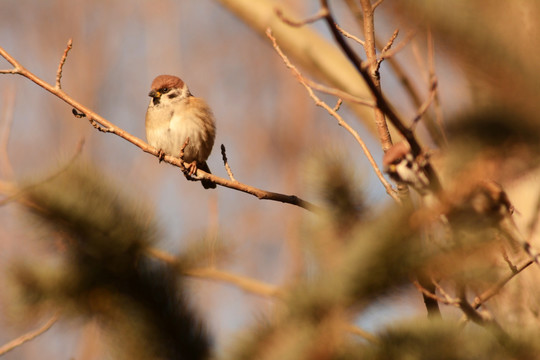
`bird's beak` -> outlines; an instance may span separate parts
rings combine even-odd
[[[149,96],[153,98],[159,98],[161,97],[161,93],[160,92],[155,90],[151,90],[148,95]]]

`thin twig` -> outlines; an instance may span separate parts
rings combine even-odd
[[[221,149],[222,159],[226,170],[228,175],[229,175],[230,180],[236,182],[236,180],[230,167],[226,154],[226,149],[224,145],[225,144],[221,144]]]
[[[320,9],[318,13],[301,21],[292,20],[284,15],[281,9],[277,8],[276,7],[275,12],[276,14],[280,20],[289,25],[295,27],[300,27],[307,24],[312,23],[321,19],[325,17],[327,14],[324,9]]]
[[[65,49],[59,64],[57,72],[56,79],[55,88],[60,89],[61,89],[61,80],[63,67],[67,58],[68,52],[71,50],[72,46],[72,40],[71,37],[68,41],[66,49]]]
[[[318,97],[315,94],[312,89],[307,83],[302,75],[297,68],[293,65],[282,51],[272,33],[271,29],[269,27],[266,32],[267,37],[272,41],[274,48],[285,64],[292,72],[297,79],[304,87],[317,106],[324,108],[327,112],[337,120],[339,125],[343,127],[356,139],[374,170],[376,174],[390,196],[398,202],[400,201],[394,190],[383,175],[366,145],[358,133],[332,108]]]
[[[383,60],[385,60],[394,73],[396,78],[404,89],[415,108],[419,108],[422,103],[422,99],[415,83],[400,63],[395,57],[388,57]],[[439,133],[438,127],[430,113],[428,111],[424,117],[428,132],[438,146],[444,146],[444,141]],[[360,7],[357,3],[357,0],[346,0],[346,3],[350,11],[354,16],[360,27],[363,27],[364,20],[363,19],[363,14]],[[384,45],[375,37],[376,49],[382,49]]]
[[[392,46],[395,39],[392,37],[385,47],[386,49],[382,49],[380,57],[377,60],[377,65],[379,69],[381,62],[390,59],[407,46],[414,37],[416,33],[412,32],[409,32],[402,41],[392,48],[386,48],[388,45]],[[398,30],[393,34],[397,36]]]
[[[425,102],[422,104],[418,110],[416,115],[412,122],[412,127],[414,128],[428,109],[429,107],[433,102],[437,95],[437,90],[438,84],[436,80],[436,78],[432,78],[433,81],[430,87],[429,95]]]
[[[480,325],[484,326],[489,319],[488,319],[471,306],[468,302],[465,297],[460,297],[460,301],[458,303],[459,308],[460,308],[467,318],[477,324]]]
[[[503,259],[508,266],[512,273],[516,273],[517,271],[517,266],[513,264],[503,246],[501,249]]]
[[[458,306],[459,300],[455,299],[450,296],[445,292],[441,292],[441,287],[433,282],[436,287],[440,291],[443,296],[438,296],[435,294],[431,292],[424,287],[416,280],[414,280],[413,285],[423,294],[432,299],[436,300],[442,304]]]
[[[15,68],[11,69],[2,69],[0,70],[0,74],[20,74],[20,70]]]
[[[328,0],[321,0],[321,6],[329,12],[325,18],[327,25],[331,31],[336,41],[341,48],[363,78],[375,99],[377,105],[399,132],[400,132],[410,145],[412,154],[416,159],[422,152],[422,148],[419,143],[414,132],[406,126],[404,122],[397,114],[389,102],[375,84],[369,72],[363,68],[361,59],[350,47],[346,42],[339,31],[335,27],[335,21],[329,9]],[[430,182],[430,186],[435,194],[439,194],[441,190],[441,184],[437,174],[429,162],[425,166],[426,173]]]
[[[399,35],[399,29],[396,29],[385,46],[383,48],[381,51],[381,54],[384,54],[389,51],[398,35]]]
[[[33,331],[27,333],[19,337],[0,347],[0,356],[1,356],[12,350],[33,339],[42,334],[48,330],[55,324],[58,319],[58,315],[55,314],[41,327]]]
[[[334,105],[333,111],[336,112],[339,110],[343,102],[344,101],[340,98],[338,98],[338,99],[335,106]]]
[[[10,70],[0,71],[0,73],[18,74],[25,77],[52,94],[61,99],[79,112],[85,115],[93,126],[99,130],[105,132],[112,133],[130,142],[141,149],[145,152],[157,157],[161,155],[159,149],[151,146],[141,139],[134,136],[110,122],[106,119],[75,100],[64,92],[62,89],[58,89],[43,80],[27,70],[0,46],[0,56],[4,57],[14,68]],[[197,179],[206,179],[222,186],[237,190],[254,196],[262,200],[271,200],[298,206],[307,210],[316,212],[322,210],[319,206],[293,195],[287,195],[263,190],[249,185],[236,182],[207,173],[198,168],[196,173]],[[180,168],[189,164],[182,162],[179,158],[169,155],[163,155],[163,161]]]
[[[345,30],[336,23],[335,25],[338,30],[346,37],[351,39],[355,41],[363,46],[365,45],[365,41],[364,41],[357,37],[351,34]]]
[[[523,264],[519,266],[508,275],[502,279],[495,285],[476,297],[471,305],[475,309],[477,309],[494,296],[499,293],[500,290],[512,279],[532,264],[535,262],[532,260],[528,260]]]
[[[348,325],[346,328],[347,331],[353,334],[359,335],[361,337],[375,344],[380,342],[378,338],[374,336],[370,333],[354,325]]]
[[[313,81],[309,79],[304,77],[306,84],[310,87],[321,92],[331,95],[335,96],[342,99],[356,104],[363,105],[370,107],[375,107],[375,103],[371,100],[363,99],[358,97],[336,88],[326,86]]]

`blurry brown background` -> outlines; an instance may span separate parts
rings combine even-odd
[[[144,121],[150,82],[157,74],[173,74],[182,77],[195,95],[206,99],[217,117],[217,143],[208,163],[213,173],[226,178],[219,150],[220,143],[226,146],[230,165],[239,181],[264,189],[298,196],[316,202],[317,196],[310,187],[309,160],[322,149],[336,149],[345,154],[370,205],[378,205],[389,201],[356,143],[324,110],[316,107],[277,56],[266,38],[257,34],[216,1],[204,0],[162,1],[68,1],[0,0],[0,45],[28,69],[53,84],[58,62],[69,38],[75,43],[64,67],[62,83],[66,93],[128,132],[144,139]],[[199,184],[185,181],[180,172],[115,136],[98,132],[86,120],[73,118],[69,106],[21,76],[1,75],[0,80],[0,123],[2,131],[11,123],[7,152],[12,169],[3,158],[1,179],[37,178],[60,166],[73,154],[80,139],[85,138],[83,157],[93,161],[124,185],[124,189],[154,204],[163,233],[160,247],[172,253],[178,252],[191,242],[215,236],[233,248],[232,258],[220,267],[270,283],[284,284],[294,271],[294,258],[300,251],[301,227],[306,211],[288,205],[260,200],[242,193],[219,187],[214,191],[204,191]],[[219,348],[225,347],[239,328],[253,321],[270,306],[271,302],[238,290],[229,285],[197,280],[191,283],[195,304],[208,322]],[[91,326],[77,328],[68,323],[57,325],[46,334],[5,356],[9,359],[91,358],[95,331]],[[35,233],[24,225],[16,205],[0,207],[0,284],[4,283],[11,259],[36,255],[42,248]],[[470,86],[458,64],[444,52],[437,52],[436,62],[444,114],[450,117],[471,102]],[[428,94],[425,35],[421,32],[398,56],[422,93]],[[422,311],[420,294],[405,289],[408,296],[400,296],[394,312],[386,308],[383,319],[369,312],[362,325],[370,328],[406,311],[407,316]],[[411,119],[415,112],[385,65],[382,70],[383,90],[406,117]],[[395,10],[383,4],[377,16],[378,36],[386,40],[397,26],[406,34],[407,16],[392,18]],[[378,162],[383,154],[377,139],[344,107],[341,113],[365,138]],[[13,314],[1,313],[0,345],[33,327],[14,326]],[[285,1],[301,18],[317,11],[317,2]],[[342,26],[358,34],[352,16],[341,3],[334,5]],[[312,27],[330,41],[330,36],[321,23]],[[2,59],[0,67],[7,69],[10,65]],[[5,299],[0,296],[0,308],[5,309]],[[324,96],[331,104],[336,100]]]

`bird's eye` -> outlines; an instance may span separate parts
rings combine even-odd
[[[160,92],[163,93],[167,93],[169,90],[169,88],[165,87],[161,89]]]

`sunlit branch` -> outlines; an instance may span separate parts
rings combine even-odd
[[[272,42],[274,48],[285,64],[292,72],[297,79],[305,88],[310,96],[314,101],[316,105],[323,108],[332,116],[337,120],[339,125],[343,127],[356,139],[374,170],[376,174],[390,196],[399,202],[400,201],[392,186],[386,180],[383,175],[366,145],[358,133],[331,107],[314,94],[313,90],[305,80],[305,79],[295,66],[291,63],[285,54],[281,50],[269,27],[266,32],[267,35]]]
[[[78,117],[86,117],[94,127],[101,131],[105,132],[112,133],[134,144],[145,152],[160,158],[162,155],[158,149],[149,145],[141,139],[135,137],[69,96],[61,89],[46,82],[31,72],[26,69],[0,46],[0,56],[4,57],[13,67],[13,69],[7,70],[1,70],[0,73],[9,74],[18,74],[29,79],[41,87],[64,101],[76,110],[74,113]],[[207,173],[198,168],[196,174],[197,179],[207,179],[219,185],[250,194],[262,200],[271,200],[298,206],[311,211],[316,211],[320,209],[319,207],[294,195],[287,195],[259,189],[249,185],[219,177],[215,175]],[[163,155],[162,160],[181,169],[190,166],[178,158],[170,155]],[[67,48],[65,53],[67,57]]]
[[[55,324],[58,319],[58,315],[54,315],[41,327],[33,331],[27,333],[19,337],[0,347],[0,356],[1,356],[10,351],[33,339],[42,334],[51,328]]]

